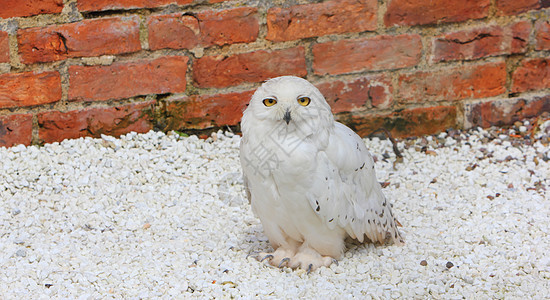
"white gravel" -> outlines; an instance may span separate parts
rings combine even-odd
[[[378,159],[376,165],[379,181],[391,183],[383,190],[393,202],[406,242],[405,246],[352,245],[339,265],[320,269],[307,276],[304,271],[278,270],[247,256],[248,252],[266,250],[269,246],[258,219],[254,217],[244,196],[238,158],[239,136],[219,133],[205,141],[195,137],[183,138],[174,133],[129,134],[118,139],[106,136],[101,139],[82,138],[42,146],[0,148],[0,299],[79,298],[83,299],[192,298],[353,298],[434,298],[438,299],[523,298],[541,299],[550,295],[550,202],[547,189],[550,185],[549,148],[538,141],[531,146],[511,144],[506,135],[488,142],[480,141],[488,132],[475,130],[461,135],[461,140],[444,135],[399,142],[406,158],[393,169],[393,154],[387,141],[378,139],[366,140],[368,148]]]

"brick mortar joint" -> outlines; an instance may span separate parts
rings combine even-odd
[[[506,65],[506,83],[505,81],[506,94],[507,98],[510,98],[512,92],[513,80],[513,75],[516,69],[520,66],[521,62],[526,58],[517,54],[516,56],[512,56],[506,57],[505,61]]]
[[[497,12],[497,6],[496,4],[497,0],[490,0],[490,5],[487,18],[489,19],[493,19],[496,16]]]
[[[141,50],[148,50],[150,49],[149,40],[149,30],[147,22],[147,17],[145,16],[140,15],[139,18],[140,22],[139,23],[139,38],[140,42]]]
[[[438,102],[437,105],[423,105],[418,103],[414,105],[403,106],[398,109],[380,109],[376,110],[370,109],[365,109],[349,111],[344,112],[335,114],[336,115],[344,114],[348,114],[354,116],[368,116],[385,115],[389,115],[395,113],[397,114],[403,111],[418,109],[428,109],[438,107],[455,107],[458,113],[458,107],[459,103],[447,101],[443,102]]]
[[[20,61],[18,45],[17,35],[13,33],[9,33],[8,37],[9,45],[9,63],[12,69],[15,68],[15,69],[19,69],[24,68],[25,65]]]

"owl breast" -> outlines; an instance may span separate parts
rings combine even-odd
[[[252,199],[252,207],[256,214],[264,221],[271,222],[278,225],[283,232],[297,240],[301,240],[313,228],[320,229],[326,227],[313,210],[306,196],[314,184],[314,178],[303,174],[315,174],[317,167],[317,158],[318,148],[308,139],[299,140],[274,136],[270,138],[257,139],[261,144],[253,146],[258,150],[263,149],[277,149],[273,153],[267,152],[262,155],[251,155],[257,159],[245,166],[251,190],[258,191]]]

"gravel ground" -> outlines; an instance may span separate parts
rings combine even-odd
[[[206,140],[156,132],[129,134],[118,139],[105,136],[101,139],[83,138],[42,146],[0,148],[0,299],[80,298],[84,299],[135,298],[318,298],[434,298],[438,299],[523,298],[541,299],[550,295],[550,203],[549,199],[550,171],[548,136],[550,120],[533,125],[527,121],[511,129],[452,131],[438,135],[399,141],[405,160],[394,165],[395,157],[387,140],[365,139],[366,144],[377,160],[377,174],[394,206],[406,242],[404,246],[351,245],[339,265],[317,270],[309,275],[300,270],[275,269],[246,255],[251,252],[270,248],[258,219],[254,217],[244,196],[238,156],[239,136],[219,132]]]

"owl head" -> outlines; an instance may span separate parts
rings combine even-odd
[[[283,76],[268,80],[259,87],[253,95],[247,108],[244,113],[241,126],[244,134],[246,134],[248,120],[255,119],[253,123],[257,124],[259,122],[273,126],[283,126],[289,130],[297,130],[307,134],[311,134],[317,130],[326,128],[328,126],[333,126],[334,120],[330,107],[321,93],[317,88],[306,80],[295,76]]]

